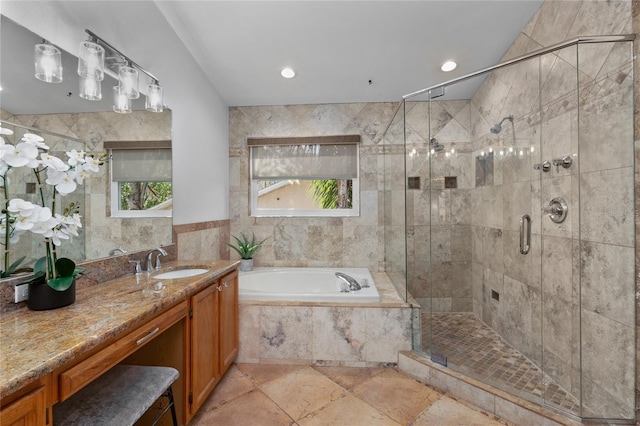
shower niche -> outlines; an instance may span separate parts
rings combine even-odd
[[[391,273],[406,291],[407,300],[416,306],[413,318],[414,350],[437,362],[446,359],[446,367],[549,409],[584,419],[630,420],[635,418],[635,257],[633,95],[633,52],[630,38],[602,38],[570,41],[547,51],[536,52],[463,78],[466,82],[478,78],[478,89],[469,100],[447,99],[447,88],[458,83],[454,80],[406,96],[385,134],[385,176],[390,176],[385,198],[385,259]],[[404,197],[393,196],[398,190],[391,176],[423,176],[421,188],[409,191],[404,187]],[[603,57],[604,65],[595,68],[587,61]],[[445,185],[446,176],[456,176],[456,187]],[[520,226],[521,217],[529,217],[527,226]],[[435,139],[440,147],[436,152],[431,145]],[[524,238],[528,250],[521,250]]]

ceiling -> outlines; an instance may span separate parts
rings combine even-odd
[[[210,1],[147,1],[124,2],[88,1],[46,2],[45,9],[57,5],[64,18],[82,28],[90,28],[117,47],[125,39],[128,44],[124,53],[133,52],[131,59],[145,66],[162,81],[163,77],[154,64],[184,56],[185,52],[177,52],[176,43],[164,42],[165,35],[169,35],[192,56],[227,105],[234,106],[399,101],[403,95],[496,64],[540,6],[543,0],[461,1]],[[470,98],[480,81],[474,80],[447,92],[447,98]],[[440,65],[447,59],[455,60],[459,67],[451,73],[441,72]],[[298,73],[294,79],[283,79],[279,71],[288,65]],[[2,51],[2,74],[4,80],[7,51],[3,24]],[[33,64],[30,60],[23,75],[32,75]],[[3,109],[9,101],[8,93],[2,93]],[[104,34],[115,33],[116,42]],[[66,69],[76,67],[72,62]]]
[[[254,105],[396,101],[406,94],[497,63],[540,6],[542,1],[447,1],[233,1],[157,2],[160,10],[227,103],[232,106]],[[453,73],[440,72],[441,63],[452,58],[460,64]],[[294,79],[286,80],[280,76],[280,70],[288,65],[298,73]],[[453,97],[468,98],[475,90],[473,84]]]

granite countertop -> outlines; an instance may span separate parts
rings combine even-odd
[[[0,397],[7,396],[114,337],[123,336],[156,314],[175,305],[237,267],[238,261],[174,261],[168,263],[159,271],[151,274],[127,275],[93,286],[79,286],[76,290],[76,302],[70,306],[48,311],[31,311],[26,307],[0,314]],[[157,280],[152,275],[184,267],[207,268],[209,272],[189,278]],[[165,285],[161,291],[151,291],[151,286],[160,281]]]

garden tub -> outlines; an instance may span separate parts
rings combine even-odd
[[[246,300],[265,301],[299,301],[318,302],[375,303],[380,302],[380,297],[370,272],[367,268],[287,268],[259,267],[247,272],[239,272],[239,298],[242,302]],[[354,278],[362,286],[362,290],[344,292],[344,281],[335,276],[335,272],[340,272]],[[370,287],[363,287],[366,283]]]

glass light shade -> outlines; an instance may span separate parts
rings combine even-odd
[[[101,82],[89,77],[82,77],[81,75],[79,86],[79,96],[84,99],[88,100],[97,101],[102,99],[101,86]]]
[[[102,81],[104,78],[104,73],[105,51],[103,47],[90,41],[85,41],[80,44],[80,49],[78,61],[78,67],[77,71],[79,76],[84,77],[92,78],[97,81]]]
[[[139,98],[139,92],[138,88],[139,82],[138,70],[132,67],[128,66],[121,66],[119,70],[118,76],[120,89],[122,93],[131,99],[135,99]]]
[[[63,78],[62,76],[61,53],[55,46],[48,44],[36,44],[34,57],[35,63],[35,77],[40,80],[50,83],[61,83]]]
[[[126,96],[121,90],[120,86],[114,86],[113,89],[114,103],[113,108],[114,112],[124,114],[131,113],[131,99]]]
[[[155,83],[152,83],[147,86],[147,93],[145,105],[146,110],[153,112],[163,112],[163,91],[162,87]]]

